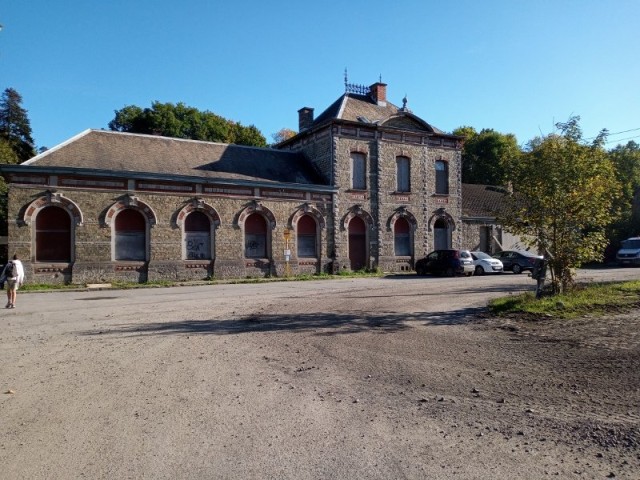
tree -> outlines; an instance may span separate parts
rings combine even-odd
[[[601,259],[607,243],[605,229],[615,219],[614,203],[620,191],[613,163],[602,146],[607,131],[602,131],[591,145],[583,143],[578,117],[571,117],[567,123],[556,124],[558,132],[530,141],[528,150],[518,159],[507,164],[506,177],[511,183],[515,193],[510,196],[499,221],[512,233],[522,236],[525,241],[534,246],[548,258],[555,293],[561,292],[573,285],[573,270],[586,262]]]
[[[277,132],[273,134],[271,134],[275,144],[277,144],[287,140],[295,136],[298,133],[293,130],[286,128],[282,128]]]
[[[36,154],[34,142],[32,138],[32,132],[27,112],[22,106],[22,97],[14,88],[6,88],[0,98],[0,138],[5,141],[16,154],[19,162],[25,161],[31,158]]]
[[[116,111],[114,119],[108,125],[111,130],[123,132],[160,135],[171,137],[254,146],[266,147],[266,139],[254,125],[246,127],[236,122],[228,120],[209,111],[202,111],[184,104],[161,103],[156,101],[152,103],[151,108],[142,109],[141,107],[130,105]]]
[[[490,185],[505,185],[505,164],[518,158],[521,152],[515,136],[511,134],[502,134],[492,129],[483,129],[478,134],[473,127],[463,126],[454,130],[453,134],[463,136],[464,144],[462,155],[462,181],[466,183]]]
[[[608,237],[611,244],[617,246],[621,240],[636,235],[640,234],[640,213],[637,201],[640,194],[640,145],[632,140],[625,145],[618,145],[609,152],[610,158],[613,163],[618,181],[621,187],[621,194],[616,203],[616,207],[620,212],[620,218],[610,226]]]

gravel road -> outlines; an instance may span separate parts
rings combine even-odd
[[[525,275],[504,275],[464,278],[420,278],[408,275],[383,278],[144,289],[18,294],[17,309],[3,311],[0,322],[0,477],[10,479],[218,479],[441,479],[640,478],[640,323],[638,312],[622,312],[599,319],[585,317],[571,322],[488,319],[483,310],[488,299],[534,288],[534,282]],[[639,277],[635,269],[580,270],[582,280],[628,279]]]

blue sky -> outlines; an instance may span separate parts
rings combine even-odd
[[[344,92],[344,69],[348,69],[349,82],[370,85],[382,77],[390,101],[400,106],[406,93],[411,111],[446,132],[463,125],[515,134],[520,144],[553,130],[553,124],[579,114],[585,137],[595,136],[603,127],[612,132],[608,146],[640,138],[640,65],[637,58],[640,45],[640,1],[636,0],[397,0],[305,1],[223,0],[63,0],[0,0],[0,91],[11,86],[21,94],[30,119],[36,145],[50,148],[88,128],[106,128],[114,113],[126,105],[150,106],[153,101],[183,103],[260,129],[269,142],[281,127],[297,129],[297,110],[304,106],[313,107],[317,116]]]

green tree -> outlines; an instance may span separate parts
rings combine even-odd
[[[478,133],[473,127],[463,126],[454,130],[453,134],[463,136],[464,144],[462,155],[462,181],[466,183],[490,185],[505,185],[505,164],[517,159],[521,153],[516,138],[513,134],[503,134],[491,129],[483,129]]]
[[[22,106],[22,97],[14,88],[6,88],[0,98],[0,138],[6,142],[18,157],[19,162],[23,162],[35,156],[36,152],[34,142],[32,138],[32,132],[27,112]]]
[[[515,193],[510,196],[499,221],[511,232],[522,236],[524,240],[544,254],[549,260],[554,292],[561,292],[573,285],[573,270],[588,261],[600,260],[607,244],[606,227],[615,219],[614,204],[619,194],[619,184],[616,178],[614,166],[608,154],[602,147],[607,132],[603,130],[592,144],[583,143],[578,117],[571,117],[567,123],[556,124],[558,132],[530,141],[528,150],[518,159],[507,164],[506,177],[511,183]]]
[[[640,215],[639,206],[633,202],[639,200],[640,192],[640,145],[632,140],[625,145],[619,145],[608,152],[614,165],[617,179],[621,187],[621,194],[616,203],[616,207],[620,212],[620,217],[610,227],[608,235],[611,245],[617,246],[623,239],[640,234]]]
[[[152,103],[151,108],[142,108],[134,105],[126,106],[120,110],[115,111],[115,117],[108,125],[111,130],[123,132],[160,135],[171,137],[254,146],[266,147],[266,140],[255,126],[244,126],[239,123],[229,120],[208,111],[202,111],[184,104],[161,103],[156,101]]]

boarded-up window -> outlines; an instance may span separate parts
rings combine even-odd
[[[364,154],[360,153],[352,153],[351,155],[352,189],[360,190],[366,190],[366,158]]]
[[[146,260],[146,223],[142,214],[136,210],[130,209],[125,209],[118,213],[115,220],[115,260],[123,260],[142,261]]]
[[[185,252],[186,259],[191,260],[196,260],[211,259],[211,226],[209,218],[202,212],[196,211],[191,213],[186,217],[184,230]]]
[[[436,194],[449,194],[449,178],[448,166],[447,162],[441,160],[435,161],[436,179]]]
[[[304,215],[297,221],[297,251],[298,257],[316,257],[317,255],[316,241],[317,237],[316,230],[317,225],[315,219],[309,215]]]
[[[36,233],[36,250],[35,257],[38,262],[71,262],[71,218],[68,212],[59,207],[51,206],[43,209],[38,213],[35,223]]]
[[[250,258],[267,258],[267,225],[263,216],[257,213],[252,213],[245,221],[245,257]]]
[[[410,227],[408,221],[404,218],[398,218],[394,225],[394,238],[395,256],[411,256]]]
[[[410,162],[409,158],[400,156],[396,158],[397,182],[397,192],[410,192]]]

